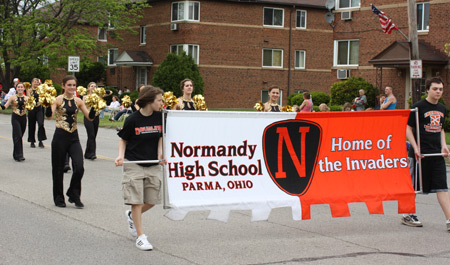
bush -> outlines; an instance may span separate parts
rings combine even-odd
[[[53,83],[53,87],[56,89],[57,93],[57,95],[63,94],[62,93],[62,89],[61,85],[57,83]]]
[[[288,105],[292,105],[290,106],[296,105],[300,106],[303,101],[303,94],[301,93],[295,93],[297,94],[290,95],[290,101],[288,97]]]
[[[317,91],[313,91],[309,93],[311,94],[314,105],[314,106],[317,105],[317,106],[323,103],[327,104],[328,105],[330,101],[330,96],[326,93]]]
[[[182,55],[178,55],[171,53],[169,53],[166,58],[161,64],[156,71],[153,77],[152,85],[159,87],[165,91],[172,91],[178,98],[183,94],[180,88],[180,83],[182,80],[187,78],[193,80],[194,86],[194,90],[193,95],[200,94],[204,94],[204,84],[198,67],[195,63],[192,57],[183,53]]]
[[[359,90],[363,89],[367,98],[367,103],[366,107],[374,107],[376,103],[376,97],[380,92],[370,83],[365,80],[361,77],[350,77],[348,80],[337,82],[332,85],[331,90],[331,99],[330,103],[333,105],[342,105],[346,102],[353,102],[354,98],[359,97]]]

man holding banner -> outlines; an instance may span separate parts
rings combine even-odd
[[[446,220],[447,231],[450,232],[450,200],[447,183],[446,166],[444,158],[449,156],[449,150],[447,146],[443,126],[446,114],[446,107],[438,102],[443,93],[443,82],[438,76],[427,80],[426,85],[427,98],[415,103],[411,108],[418,108],[420,143],[420,148],[417,144],[414,134],[413,129],[416,125],[415,113],[411,113],[408,123],[406,135],[413,147],[416,159],[421,159],[422,181],[422,189],[425,194],[432,193],[436,193],[438,201],[444,213]],[[411,226],[422,226],[417,217],[409,215],[402,218],[402,223]]]

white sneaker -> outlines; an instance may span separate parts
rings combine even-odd
[[[446,222],[447,230],[449,233],[450,231],[450,220],[449,218]]]
[[[133,237],[137,237],[137,233],[134,225],[134,222],[131,216],[131,211],[129,210],[128,209],[125,213],[127,217],[128,224],[128,228],[130,233]]]
[[[422,227],[423,225],[419,220],[416,215],[410,214],[408,215],[404,215],[401,220],[402,224],[409,226],[416,227]]]
[[[136,241],[136,247],[142,250],[152,250],[153,248],[153,246],[148,242],[147,237],[145,234],[143,234],[137,238]]]

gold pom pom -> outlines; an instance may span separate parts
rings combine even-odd
[[[291,107],[293,106],[287,105],[282,107],[282,112],[294,112],[293,108]]]
[[[163,108],[170,109],[172,109],[177,103],[178,105],[178,100],[176,96],[174,95],[172,91],[168,91],[163,94],[163,100],[164,104]]]
[[[106,106],[106,104],[105,100],[98,95],[94,93],[91,94],[87,96],[85,101],[87,105],[93,108],[94,108],[94,110],[98,112],[99,111],[103,110]]]
[[[206,103],[204,97],[201,95],[195,95],[193,98],[196,109],[202,111],[207,111],[208,109],[206,105]]]
[[[31,83],[28,82],[24,82],[23,84],[25,89],[27,90],[31,87]]]
[[[254,109],[256,109],[258,111],[264,111],[264,104],[260,101],[259,101],[254,105]]]
[[[48,79],[46,80],[45,80],[44,84],[47,84],[47,86],[52,87],[53,85],[53,84],[52,80]]]
[[[87,91],[86,88],[82,86],[78,86],[77,89],[77,93],[81,96],[87,95],[86,94]]]
[[[54,87],[44,83],[44,84],[38,86],[37,91],[39,95],[39,103],[44,107],[50,107],[53,103],[56,98],[57,93],[55,88]]]
[[[30,111],[33,110],[36,104],[35,98],[32,96],[30,96],[25,103],[25,108]]]
[[[131,106],[132,102],[129,96],[127,95],[125,95],[122,99],[122,104],[124,107],[125,108],[129,108]]]
[[[102,87],[98,87],[94,89],[93,93],[97,94],[98,96],[102,98],[104,97],[106,93],[104,88]]]

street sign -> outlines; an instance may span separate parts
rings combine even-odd
[[[69,56],[68,59],[68,72],[80,72],[80,57],[78,56]]]
[[[410,60],[410,78],[413,79],[421,79],[422,77],[422,60]]]

